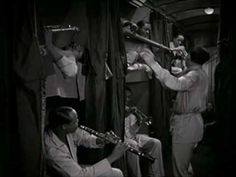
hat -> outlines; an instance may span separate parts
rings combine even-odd
[[[210,55],[209,54],[204,48],[200,47],[195,47],[194,49],[190,51],[191,61],[192,61],[198,64],[202,65],[210,59]]]

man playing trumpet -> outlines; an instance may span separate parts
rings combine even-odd
[[[140,130],[141,125],[136,115],[131,112],[129,112],[129,108],[128,105],[130,101],[131,91],[131,89],[127,87],[125,91],[126,95],[126,107],[125,128],[125,136],[124,141],[134,148],[139,150],[156,158],[154,162],[150,163],[148,160],[144,165],[148,164],[148,172],[143,172],[151,177],[163,177],[164,175],[164,170],[162,158],[162,149],[160,140],[150,137],[147,135],[142,134],[138,134],[139,128]],[[136,155],[127,151],[126,156],[127,154],[127,159],[128,171],[129,175],[133,177],[141,177],[142,175],[143,169],[141,170],[140,164],[140,160],[139,156]]]

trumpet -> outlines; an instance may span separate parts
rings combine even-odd
[[[152,117],[150,116],[148,116],[136,107],[135,106],[129,107],[129,105],[127,110],[125,110],[129,113],[131,113],[135,114],[138,120],[139,126],[143,121],[146,125],[150,126],[152,123]]]
[[[45,31],[46,30],[49,30],[53,32],[57,32],[70,31],[75,31],[79,32],[79,27],[70,25],[47,25],[49,26],[44,26]]]
[[[84,130],[89,133],[94,135],[107,141],[111,143],[116,144],[119,142],[121,142],[121,139],[113,133],[113,135],[110,135],[98,132],[92,129],[82,125],[81,125],[78,127],[82,129],[83,130]],[[152,163],[155,161],[155,158],[148,154],[147,154],[129,146],[128,151],[129,151],[139,156],[143,157],[147,159]]]
[[[160,44],[154,41],[144,37],[140,35],[135,32],[127,31],[126,32],[125,30],[124,35],[126,38],[130,38],[135,39],[148,44],[158,48],[161,48],[169,51],[170,53],[172,50],[170,48],[165,46],[166,45]]]

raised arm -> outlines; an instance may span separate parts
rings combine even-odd
[[[64,78],[66,79],[69,77],[75,77],[77,73],[78,69],[76,62],[76,57],[72,50],[63,50],[55,46],[52,42],[52,33],[50,30],[46,30],[45,33],[45,39],[46,47],[47,51],[52,55],[53,59],[54,57],[53,61],[60,70],[61,71]]]
[[[57,51],[59,51],[59,47],[58,49],[54,44],[53,46],[52,39],[52,32],[49,30],[45,30],[45,42],[46,48],[50,53],[53,57],[55,61],[56,61],[62,58],[63,56]]]
[[[195,83],[197,79],[197,75],[195,71],[191,71],[181,77],[178,78],[172,75],[171,75],[169,71],[163,68],[159,65],[159,63],[154,60],[154,56],[152,52],[148,49],[144,49],[143,52],[139,53],[142,58],[146,63],[153,71],[155,73],[155,77],[161,81],[165,86],[173,90],[182,91],[184,91],[190,89],[193,84]]]

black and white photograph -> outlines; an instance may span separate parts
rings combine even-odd
[[[235,112],[235,90],[234,86],[236,37],[234,6],[232,2],[220,0],[20,0],[3,0],[0,5],[1,19],[1,57],[0,74],[2,82],[0,86],[1,103],[0,134],[0,176],[5,177],[173,177],[223,177],[234,176],[236,152],[234,148],[236,131]]]

